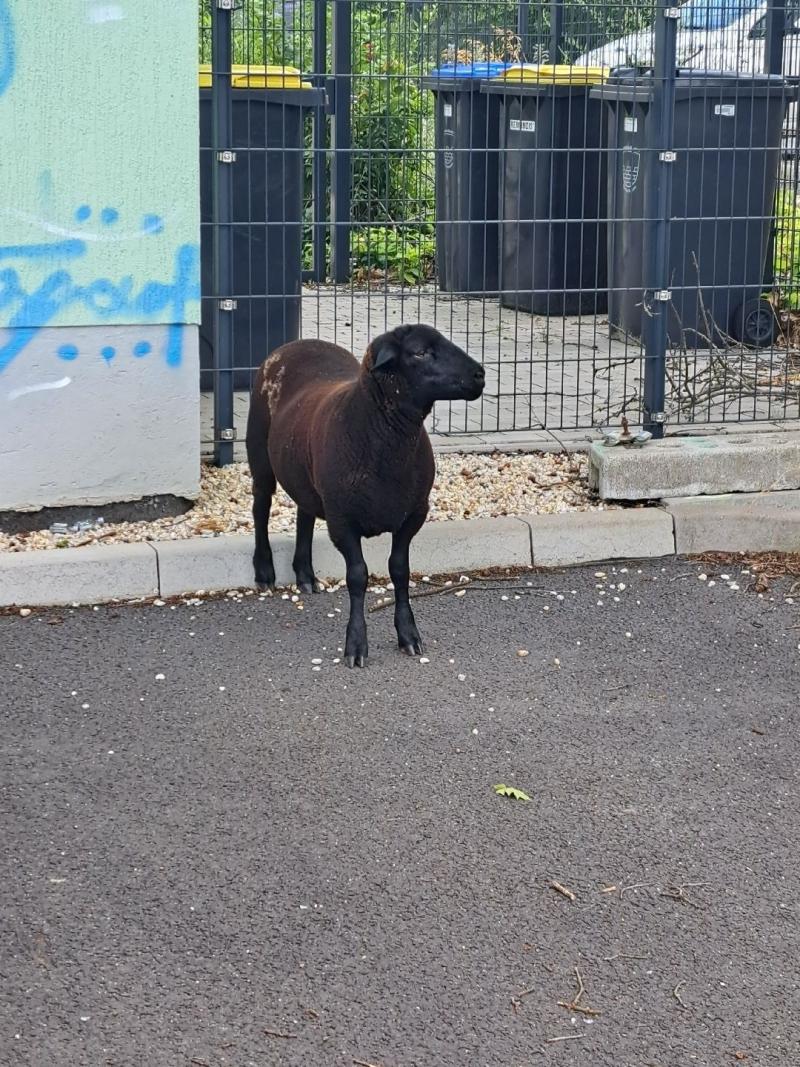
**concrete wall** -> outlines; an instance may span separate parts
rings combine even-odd
[[[54,0],[44,5],[25,0],[0,0],[0,127],[4,132],[0,163],[0,510],[130,499],[156,493],[196,494],[199,477],[199,403],[198,386],[199,244],[197,37],[197,0]]]

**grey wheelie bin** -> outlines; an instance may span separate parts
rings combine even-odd
[[[438,284],[443,290],[455,293],[497,293],[497,196],[499,145],[499,101],[480,94],[482,80],[501,73],[509,64],[498,62],[448,63],[421,80],[423,87],[431,90],[435,97],[435,137],[436,263]]]
[[[325,94],[301,79],[300,71],[286,67],[233,67],[233,144],[229,147],[238,154],[233,169],[233,201],[234,293],[238,306],[234,314],[234,389],[250,390],[252,372],[274,348],[300,336],[304,167],[304,122],[309,109],[322,106]],[[200,68],[201,281],[203,296],[212,293],[213,258],[212,207],[212,139],[211,76],[209,68]],[[200,344],[201,388],[210,389],[213,383],[213,301],[202,300]]]
[[[603,111],[601,103],[590,96],[590,90],[607,76],[605,69],[543,65],[517,65],[483,84],[482,93],[501,102],[500,119],[501,128],[499,277],[500,301],[505,306],[538,314],[555,315],[604,312],[606,308],[606,190]]]
[[[625,69],[617,71],[592,94],[607,105],[609,157],[609,321],[614,333],[642,338],[645,314],[643,287],[646,221],[653,210],[648,193],[654,185],[654,167],[673,166],[670,233],[670,312],[668,316],[669,343],[701,348],[737,341],[753,346],[769,345],[774,340],[777,324],[772,307],[763,297],[780,155],[781,132],[788,103],[795,93],[780,76],[679,69],[677,76],[673,134],[674,161],[665,161],[646,146],[653,95],[653,76]]]

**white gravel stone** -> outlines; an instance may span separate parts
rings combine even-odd
[[[579,453],[526,453],[454,454],[437,456],[437,474],[431,498],[430,521],[437,521],[517,515],[548,514],[570,511],[607,510],[610,506],[599,501],[588,488],[586,455]],[[237,463],[222,469],[203,464],[200,495],[195,505],[184,515],[147,522],[107,523],[94,531],[70,534],[53,534],[46,530],[12,535],[0,533],[0,551],[18,552],[52,548],[177,539],[253,531],[251,484],[247,463]],[[296,507],[280,487],[274,497],[269,525],[272,532],[294,531]]]

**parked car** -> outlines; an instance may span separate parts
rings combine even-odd
[[[757,0],[690,0],[681,6],[677,48],[678,66],[698,69],[755,72],[763,71],[766,28],[766,4]],[[654,27],[651,26],[590,50],[574,62],[581,66],[651,66],[654,58]],[[784,73],[800,77],[800,4],[787,3],[786,32],[784,39]]]

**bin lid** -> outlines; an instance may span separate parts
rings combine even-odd
[[[447,63],[431,71],[427,78],[432,79],[448,80],[460,79],[483,79],[492,78],[500,74],[508,68],[511,64],[499,61],[474,61],[476,62],[453,63]]]
[[[698,69],[680,68],[676,72],[675,91],[676,97],[682,100],[722,95],[741,99],[753,97],[780,97],[792,99],[796,91],[782,75]],[[591,95],[606,100],[611,104],[615,101],[647,103],[652,102],[655,80],[652,70],[623,67],[613,70],[606,83],[591,90]]]
[[[577,85],[597,85],[607,80],[610,72],[609,68],[565,65],[535,64],[513,64],[492,80],[526,84]]]
[[[233,64],[231,75],[232,88],[291,89],[313,89],[311,82],[303,81],[300,70],[294,67]],[[212,88],[212,68],[210,64],[204,64],[199,66],[199,88]]]

